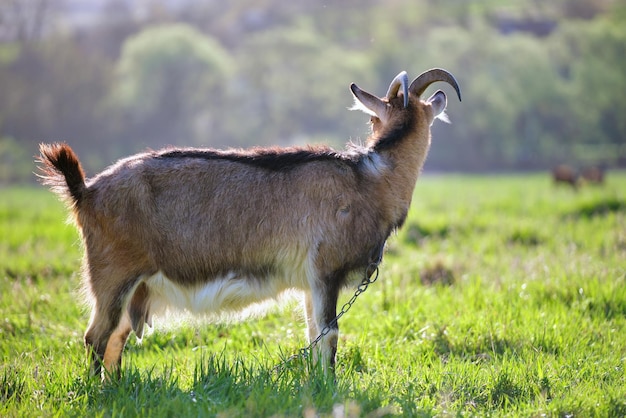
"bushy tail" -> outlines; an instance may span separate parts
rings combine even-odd
[[[55,143],[53,144],[40,144],[40,156],[38,159],[40,172],[39,176],[43,184],[50,186],[52,190],[63,198],[72,205],[78,204],[82,199],[86,188],[85,183],[85,176],[81,165],[74,151],[66,144]]]

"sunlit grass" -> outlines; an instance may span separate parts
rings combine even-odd
[[[81,254],[76,231],[65,223],[66,211],[50,192],[32,189],[0,191],[0,350],[0,416],[78,415],[83,416],[307,416],[311,414],[349,416],[428,416],[452,414],[510,416],[625,416],[626,404],[626,174],[610,173],[606,186],[582,188],[579,192],[553,186],[545,175],[425,177],[418,182],[411,211],[404,228],[391,238],[378,280],[341,320],[336,384],[297,362],[275,372],[274,367],[305,344],[304,327],[298,307],[293,305],[259,319],[233,324],[191,325],[153,332],[138,345],[132,336],[126,348],[122,379],[105,385],[87,375],[82,336],[88,318],[76,293]],[[346,290],[340,303],[352,295]]]

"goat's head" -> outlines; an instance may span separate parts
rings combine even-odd
[[[431,84],[438,81],[446,82],[454,88],[461,101],[461,95],[459,86],[453,75],[442,69],[430,69],[421,74],[409,85],[407,73],[404,71],[397,75],[391,83],[385,97],[381,98],[362,90],[352,82],[350,87],[355,99],[355,104],[352,109],[362,110],[371,116],[372,127],[374,135],[380,132],[387,126],[396,122],[397,118],[403,118],[406,112],[415,112],[418,106],[424,107],[429,127],[436,117],[449,123],[445,110],[447,102],[446,94],[440,89],[423,102],[420,97]]]

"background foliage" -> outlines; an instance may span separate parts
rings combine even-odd
[[[472,2],[416,0],[319,2],[278,0],[217,2],[151,0],[141,9],[124,0],[102,0],[88,24],[75,22],[70,1],[8,0],[0,4],[0,182],[32,181],[32,157],[41,141],[66,141],[78,150],[90,174],[126,154],[167,145],[238,146],[324,142],[338,146],[368,135],[364,115],[347,111],[352,99],[347,87],[351,81],[381,96],[394,75],[404,68],[413,76],[430,67],[444,67],[456,75],[464,92],[462,105],[450,94],[449,110],[453,125],[436,124],[433,134],[439,143],[429,158],[426,169],[466,171],[544,169],[562,161],[579,166],[601,164],[609,167],[626,165],[626,60],[626,6],[617,0],[564,0],[545,2],[521,0],[512,4],[495,1]]]

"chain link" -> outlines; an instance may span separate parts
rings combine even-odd
[[[309,345],[298,350],[298,353],[289,357],[275,367],[274,370],[280,370],[288,363],[298,358],[305,358],[309,355],[311,351],[321,340],[325,336],[332,330],[335,329],[339,319],[346,313],[347,313],[360,295],[367,290],[368,286],[376,281],[379,275],[379,264],[381,260],[376,261],[369,264],[365,271],[365,275],[362,281],[361,281],[352,297],[342,306],[338,314],[322,329],[320,333]]]

